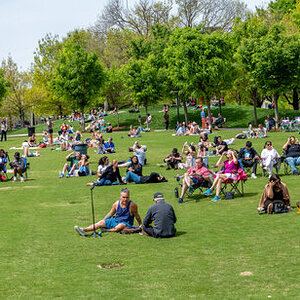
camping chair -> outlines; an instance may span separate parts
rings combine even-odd
[[[30,164],[31,163],[27,162],[27,158],[23,158],[24,162],[24,166],[25,166],[22,174],[24,175],[27,180],[28,178],[28,171],[30,168]],[[2,175],[6,177],[6,181],[8,181],[12,180],[14,176],[13,173],[13,169],[10,169],[6,171],[5,176],[4,174]]]
[[[235,193],[236,192],[239,196],[243,197],[244,195],[244,185],[247,179],[247,176],[244,170],[240,168],[237,172],[237,177],[233,179],[234,178],[228,178],[223,181],[223,185],[221,188],[221,193],[223,193],[224,197],[226,192],[231,192]]]
[[[207,181],[201,176],[200,178],[200,182],[197,184],[193,184],[190,189],[187,189],[186,194],[189,198],[190,197],[194,194],[195,191],[199,189],[202,194],[204,192],[203,189],[203,188],[208,189],[212,185],[210,181],[209,182]],[[183,184],[180,181],[181,178],[183,178],[183,175],[179,176],[175,176],[177,182],[180,187],[182,187]]]
[[[276,173],[278,175],[281,165],[281,157],[275,159],[276,161],[276,162],[273,166],[274,169],[275,167]],[[260,165],[262,169],[262,177],[266,177],[266,173],[267,171],[264,167],[262,158],[258,159],[261,161]]]

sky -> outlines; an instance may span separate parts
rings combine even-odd
[[[64,37],[67,33],[77,28],[86,28],[94,24],[98,16],[101,12],[107,0],[17,0],[0,0],[0,61],[7,58],[9,54],[18,65],[22,71],[26,71],[30,66],[33,61],[33,54],[38,44],[38,41],[48,33],[57,34],[60,38]],[[256,6],[268,5],[269,0],[247,0],[246,3],[249,8],[254,10]],[[128,0],[129,6],[135,0]]]

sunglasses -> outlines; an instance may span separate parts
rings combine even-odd
[[[272,146],[272,144],[266,144],[266,146]]]

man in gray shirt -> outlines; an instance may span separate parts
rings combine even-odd
[[[163,193],[156,193],[155,192],[153,202],[154,200],[155,204],[149,208],[146,216],[143,222],[143,234],[151,236],[157,238],[166,238],[175,236],[176,230],[174,225],[176,222],[176,216],[173,207],[169,204],[164,201]],[[149,225],[154,221],[154,227]]]

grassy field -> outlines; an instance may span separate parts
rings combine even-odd
[[[153,193],[160,191],[165,195],[166,201],[173,205],[178,218],[176,238],[158,240],[138,235],[124,235],[108,233],[97,239],[79,237],[74,230],[74,225],[85,226],[91,224],[90,190],[86,185],[93,177],[68,178],[58,179],[58,174],[68,153],[41,149],[41,158],[30,158],[29,180],[24,183],[0,182],[0,225],[1,243],[0,294],[3,299],[61,298],[72,299],[80,298],[95,299],[182,299],[186,298],[203,299],[266,299],[270,296],[274,299],[298,299],[300,293],[299,274],[300,253],[299,218],[295,210],[288,214],[278,215],[258,215],[256,209],[267,178],[261,178],[260,168],[257,180],[249,179],[246,183],[244,197],[213,203],[198,193],[179,206],[174,198],[175,178],[176,172],[155,166],[174,146],[180,149],[185,140],[197,143],[198,137],[173,137],[170,132],[144,133],[140,141],[148,146],[147,158],[149,163],[142,172],[147,175],[152,171],[159,171],[168,178],[168,183],[142,185],[128,184],[132,200],[138,204],[140,215],[144,217],[149,206],[153,204]],[[110,210],[112,203],[119,198],[121,186],[95,187],[94,194],[96,219],[101,219]],[[135,142],[122,133],[113,133],[113,137],[117,148],[117,154],[112,154],[109,158],[128,159],[127,147]],[[282,175],[282,180],[289,186],[293,207],[299,199],[299,177]],[[278,152],[289,135],[288,133],[271,133],[270,137]],[[0,144],[1,148],[8,149],[13,146],[20,146],[24,138],[13,138]],[[98,265],[120,263],[122,268],[109,270],[99,269]],[[90,149],[92,170],[96,170],[99,156]],[[260,152],[265,140],[253,140],[255,148]],[[223,138],[233,137],[238,131],[221,131]],[[239,140],[232,146],[237,149],[245,145],[245,140]],[[251,272],[249,276],[241,276],[242,272]],[[11,157],[15,151],[9,150]]]
[[[248,122],[254,123],[253,111],[253,107],[247,106],[228,105],[223,107],[222,108],[222,114],[227,121],[224,127],[233,128],[243,128],[248,127]],[[153,116],[153,120],[149,127],[152,129],[164,129],[165,125],[163,121],[163,113],[160,113],[162,106],[157,105],[149,107],[149,113]],[[119,115],[120,119],[120,126],[124,126],[128,129],[131,124],[138,125],[138,114],[134,113],[128,113],[128,109],[122,109]],[[258,108],[257,110],[258,122],[264,124],[267,115],[269,114],[274,116],[274,111],[272,110]],[[279,118],[286,116],[293,120],[296,116],[300,116],[300,112],[287,109],[280,109],[279,114]],[[174,129],[177,121],[177,107],[170,107],[170,129]],[[200,110],[194,111],[192,107],[188,107],[188,112],[190,120],[195,121],[201,124],[200,115]],[[105,117],[106,122],[110,122],[114,128],[117,124],[115,114]],[[45,124],[36,125],[36,132],[40,133],[47,128]],[[55,122],[54,131],[58,131],[63,121],[64,120],[56,120]],[[23,129],[13,130],[12,134],[16,134],[27,133],[27,128],[21,128]],[[219,107],[212,107],[212,113],[214,117],[218,117]],[[143,123],[145,120],[145,109],[140,107],[140,113]],[[184,122],[184,114],[182,106],[180,109],[180,121]],[[74,129],[80,129],[78,122],[73,122]]]

